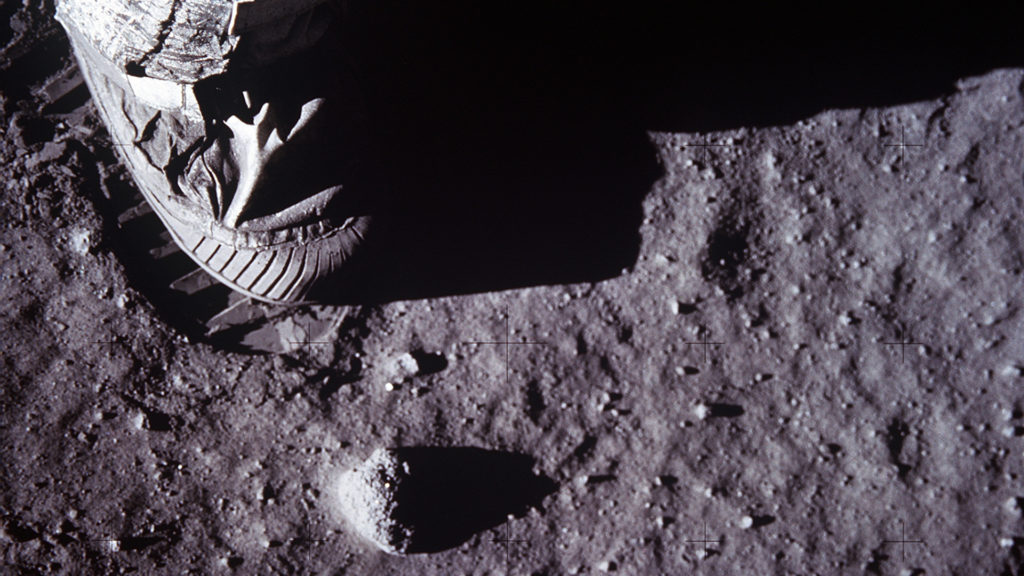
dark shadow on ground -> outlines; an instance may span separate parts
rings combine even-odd
[[[611,277],[634,264],[639,251],[642,198],[661,174],[646,130],[697,132],[788,124],[830,108],[886,106],[936,97],[952,90],[955,80],[999,67],[1024,64],[1014,26],[1019,21],[986,14],[981,21],[986,40],[979,44],[964,32],[972,26],[962,15],[933,6],[928,14],[861,4],[799,15],[765,7],[754,11],[721,4],[666,8],[539,2],[496,3],[480,2],[409,3],[360,1],[349,4],[345,35],[364,82],[374,133],[379,139],[380,169],[391,191],[390,208],[379,214],[377,243],[367,252],[359,284],[343,301],[384,301],[504,289],[533,285],[594,281]]]
[[[378,138],[380,169],[391,191],[389,207],[375,221],[377,236],[365,258],[368,270],[360,270],[356,300],[384,301],[506,289],[534,285],[594,281],[616,275],[634,263],[638,254],[642,198],[661,174],[654,151],[641,127],[630,120],[618,89],[602,90],[589,43],[573,46],[580,36],[544,20],[542,6],[496,8],[486,3],[391,5],[365,3],[355,6],[348,17],[353,58],[363,77],[374,137]]]
[[[662,173],[645,132],[652,130],[692,133],[789,124],[827,109],[890,106],[948,95],[958,79],[1003,67],[1024,67],[1024,46],[1017,31],[1024,8],[972,7],[971,11],[934,5],[926,12],[860,3],[810,13],[712,3],[681,6],[600,6],[575,3],[518,2],[513,5],[485,2],[416,3],[352,0],[343,19],[344,37],[360,77],[376,144],[369,174],[390,191],[377,215],[376,233],[351,274],[352,286],[328,299],[337,302],[380,302],[554,284],[600,281],[633,266],[639,253],[643,198]],[[37,24],[47,41],[10,45],[0,66],[6,108],[30,94],[29,84],[54,72],[67,59],[66,42],[49,20]],[[13,128],[45,142],[51,120],[25,116]],[[29,24],[12,20],[2,38]],[[123,254],[127,268],[143,270]]]
[[[415,528],[407,553],[430,553],[458,546],[476,534],[507,522],[509,516],[521,517],[530,509],[540,507],[542,500],[556,490],[557,486],[553,480],[533,474],[533,459],[528,455],[466,447],[447,448],[433,447],[410,447],[398,449],[399,461],[407,463],[412,475],[399,486],[400,493],[396,498],[400,505],[396,512],[396,521],[401,525]]]

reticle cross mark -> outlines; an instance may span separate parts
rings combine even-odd
[[[898,328],[897,333],[897,341],[888,341],[882,342],[883,345],[890,346],[900,346],[901,363],[905,361],[905,352],[907,346],[914,346],[921,345],[921,343],[913,341],[913,338],[904,334],[904,330]]]
[[[900,519],[901,534],[899,539],[884,539],[882,544],[900,544],[901,548],[901,555],[904,562],[906,559],[906,543],[919,544],[924,544],[924,541],[919,539],[907,539],[905,533],[905,523]]]
[[[525,345],[537,345],[544,346],[549,345],[544,342],[527,340],[519,341],[515,341],[511,340],[511,333],[510,312],[506,305],[505,312],[505,336],[503,340],[465,341],[464,344],[481,344],[500,345],[504,346],[505,356],[505,377],[506,385],[510,383],[510,355],[512,346]]]
[[[899,148],[899,163],[901,168],[903,167],[905,160],[905,156],[906,148],[910,147],[912,148],[925,146],[919,143],[907,143],[905,137],[905,128],[901,126],[901,131],[899,143],[888,143],[883,146],[890,148]]]
[[[703,545],[704,555],[705,559],[709,554],[708,544],[714,543],[720,545],[722,542],[721,538],[717,539],[709,539],[707,532],[707,525],[706,520],[703,524],[703,537],[700,539],[689,539],[685,542],[692,543],[700,543]]]
[[[304,339],[296,341],[292,340],[288,342],[297,348],[308,348],[314,345],[328,345],[333,343],[329,341],[314,341],[310,340],[311,331],[310,328],[310,324],[308,321],[303,325],[304,333]]]
[[[709,148],[720,147],[732,147],[737,145],[729,143],[711,143],[708,136],[706,134],[702,143],[685,143],[681,145],[686,148],[703,148],[703,156],[704,164],[707,165],[708,161],[707,157]]]
[[[506,521],[505,528],[505,533],[504,537],[495,537],[492,541],[492,543],[501,544],[505,550],[505,561],[506,573],[509,573],[511,557],[511,547],[517,544],[526,544],[528,541],[521,539],[516,539],[511,537],[511,530],[510,523]]]
[[[712,341],[708,339],[709,332],[706,327],[702,327],[699,332],[701,336],[699,340],[695,341],[683,341],[687,346],[694,345],[701,346],[703,349],[703,358],[705,362],[708,362],[708,358],[707,354],[709,346],[718,346],[724,344],[724,342],[718,341]]]

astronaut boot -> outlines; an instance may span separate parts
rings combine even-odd
[[[139,3],[131,0],[59,0],[57,18],[67,32],[87,85],[114,143],[146,201],[158,215],[179,247],[209,274],[232,289],[262,301],[282,304],[320,301],[335,290],[370,229],[373,187],[365,173],[368,136],[363,105],[338,39],[340,9],[335,2],[319,0],[169,0]]]

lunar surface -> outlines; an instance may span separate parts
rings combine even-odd
[[[360,72],[391,208],[381,217],[382,239],[343,302],[285,310],[211,296],[217,287],[171,288],[188,264],[154,225],[137,211],[137,194],[97,116],[48,1],[1,4],[0,217],[0,574],[878,574],[1020,574],[1024,569],[1024,54],[1015,36],[1020,14],[987,14],[979,27],[954,15],[878,13],[866,8],[805,23],[786,15],[575,9],[526,4],[507,8],[351,3],[345,14],[352,59]],[[213,336],[204,323],[231,304],[247,311]]]

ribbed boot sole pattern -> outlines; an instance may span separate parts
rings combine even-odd
[[[126,110],[132,106],[112,67],[70,30],[69,34],[85,80],[93,94],[95,102],[115,144],[140,190],[182,251],[218,281],[243,294],[268,303],[281,304],[303,303],[315,284],[335,276],[357,246],[362,243],[369,221],[368,217],[351,218],[344,226],[321,237],[306,241],[296,241],[253,249],[229,245],[203,233],[202,226],[182,221],[160,202],[161,194],[167,194],[170,187],[164,172],[153,166],[146,152],[136,145],[139,132],[145,133],[152,121],[143,129],[136,128]]]

